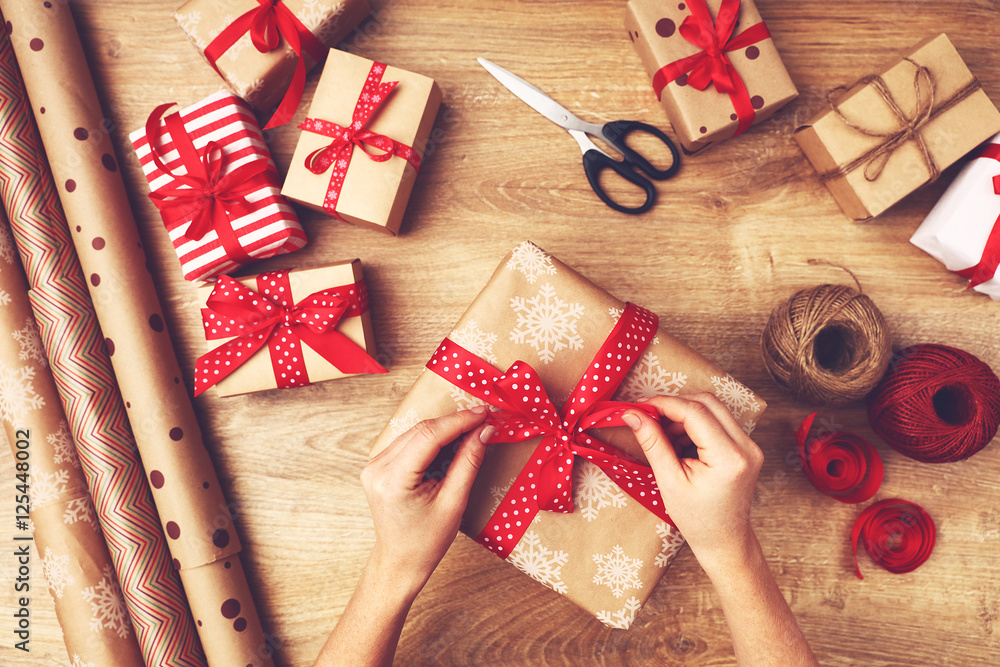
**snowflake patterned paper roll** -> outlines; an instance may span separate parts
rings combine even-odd
[[[684,542],[675,528],[641,504],[595,464],[577,457],[572,468],[572,498],[574,509],[571,513],[540,511],[534,516],[506,560],[539,582],[568,597],[610,627],[627,628]],[[531,366],[556,408],[562,408],[596,354],[626,312],[625,305],[538,247],[526,241],[510,251],[447,339],[497,369],[506,369],[519,360]],[[766,406],[756,394],[661,328],[621,382],[613,398],[626,401],[657,395],[680,395],[703,391],[713,392],[725,403],[745,430],[751,432]],[[538,443],[538,439],[489,447],[473,488],[461,531],[475,539],[510,493],[515,482]],[[432,418],[485,402],[433,371],[422,373],[372,446],[373,455],[421,419]],[[629,428],[595,429],[595,436],[640,462],[646,461]],[[444,461],[437,461],[429,474],[439,476]]]

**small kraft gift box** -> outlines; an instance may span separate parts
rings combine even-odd
[[[945,33],[921,41],[879,74],[866,76],[848,88],[832,90],[827,96],[828,107],[794,132],[795,139],[845,214],[857,222],[874,218],[923,185],[936,179],[939,173],[1000,130],[1000,115]]]
[[[307,240],[293,208],[280,193],[280,179],[252,110],[244,101],[224,90],[178,112],[168,113],[173,104],[160,105],[150,116],[145,127],[133,132],[130,139],[150,187],[150,198],[158,208],[181,263],[184,277],[192,281],[208,279],[258,260],[301,249]]]
[[[282,192],[288,198],[337,219],[395,235],[398,231],[441,100],[441,93],[436,83],[430,78],[344,52],[332,50],[328,57],[306,119],[299,127],[303,130],[295,149]]]
[[[355,259],[322,267],[270,272],[243,278],[220,277],[214,285],[205,285],[199,289],[203,326],[212,351],[198,358],[195,375],[195,397],[215,385],[220,397],[278,388],[302,387],[312,383],[358,374],[388,372],[377,361],[366,285],[360,260]]]
[[[752,0],[692,0],[682,3],[653,0],[629,0],[626,10],[625,26],[675,132],[687,152],[693,153],[715,143],[743,133],[753,125],[766,119],[797,96],[797,91],[784,66],[768,30]]]
[[[1000,134],[996,134],[990,141],[974,154],[972,159],[965,165],[911,238],[911,243],[922,249],[963,278],[969,281],[968,287],[987,295],[996,300],[1000,300],[1000,279],[997,275],[997,269],[1000,264]]]
[[[324,58],[328,49],[337,45],[371,12],[367,0],[188,0],[174,14],[175,19],[190,41],[235,93],[263,114],[273,114],[264,129],[268,129],[290,121],[302,97],[307,71]]]
[[[666,514],[652,473],[633,434],[619,418],[626,408],[650,412],[650,406],[633,402],[642,397],[712,392],[727,406],[744,430],[751,432],[766,406],[763,399],[657,325],[658,316],[638,306],[621,302],[530,242],[523,242],[506,255],[488,283],[432,357],[374,443],[373,456],[421,420],[484,404],[492,405],[491,421],[496,427],[475,482],[462,523],[463,532],[534,579],[578,604],[610,627],[627,629],[684,542]],[[447,464],[448,453],[427,474],[436,477]]]

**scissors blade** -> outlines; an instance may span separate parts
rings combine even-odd
[[[572,130],[581,129],[590,125],[580,119],[567,109],[555,101],[536,87],[505,69],[480,56],[477,61],[509,91],[547,119],[566,130]]]

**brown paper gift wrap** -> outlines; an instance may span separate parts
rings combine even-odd
[[[739,125],[729,95],[718,91],[712,83],[703,91],[686,84],[687,76],[683,75],[663,89],[659,100],[684,148],[693,153],[707,145],[733,137]],[[679,27],[692,13],[685,3],[667,2],[660,0],[629,0],[626,10],[625,26],[650,79],[664,66],[697,53],[702,50],[680,34]],[[799,94],[785,69],[772,38],[766,38],[743,49],[726,52],[727,56],[746,86],[754,111],[753,125],[764,121]],[[747,28],[761,22],[761,17],[752,0],[742,0],[739,19],[732,33],[735,37]],[[708,0],[707,4],[713,19],[717,16],[722,0]]]
[[[940,34],[920,42],[878,76],[866,77],[841,95],[831,97],[832,108],[823,111],[795,131],[794,137],[822,178],[844,213],[856,221],[864,221],[878,215],[915,190],[1000,130],[1000,113],[984,92],[946,35]],[[902,117],[893,112],[892,104],[898,105]],[[919,66],[926,68],[926,76],[920,76]]]
[[[677,531],[626,495],[597,466],[578,458],[574,464],[573,513],[539,512],[507,560],[539,582],[568,597],[610,627],[627,628],[684,541]],[[557,408],[561,408],[621,314],[624,304],[530,242],[521,243],[505,257],[482,292],[460,319],[449,338],[502,371],[519,359],[533,366]],[[632,401],[645,396],[713,392],[727,405],[745,430],[751,431],[767,405],[751,391],[662,328],[617,391],[616,399]],[[490,446],[475,482],[461,530],[475,539],[539,442],[537,438],[524,443]],[[394,438],[420,421],[470,407],[480,402],[435,373],[424,370],[372,446],[372,456],[386,447]],[[643,453],[628,428],[600,429],[596,435],[645,463]]]
[[[322,267],[288,271],[292,301],[297,302],[315,292],[325,289],[364,282],[361,260],[355,259]],[[235,371],[215,385],[219,396],[229,396],[278,388],[268,349],[266,344]],[[366,306],[360,316],[349,317],[344,316],[336,326],[336,330],[363,349],[371,357],[375,357],[376,353],[371,316]],[[305,365],[310,383],[341,378],[348,375],[334,367],[303,342],[301,346]],[[205,305],[215,286],[210,284],[199,288],[199,302]],[[257,291],[256,275],[236,279],[240,284]],[[214,349],[232,339],[208,340],[209,349]]]
[[[279,104],[291,80],[298,60],[294,52],[283,37],[275,50],[263,54],[254,46],[249,33],[243,35],[216,63],[217,68],[234,92],[260,111],[269,112]],[[367,0],[286,0],[282,3],[327,47],[335,46],[348,35],[371,11]],[[175,12],[174,18],[189,39],[203,56],[206,48],[235,18],[261,5],[255,0],[188,0]],[[316,63],[303,50],[304,64],[310,70]]]
[[[347,170],[335,212],[346,222],[373,228],[394,235],[398,232],[417,172],[405,159],[396,156],[382,163],[370,160],[356,147]],[[381,82],[399,81],[365,128],[411,148],[422,156],[441,101],[441,90],[431,78],[387,65]],[[307,116],[335,123],[344,127],[350,126],[356,106],[374,61],[331,49]],[[305,167],[307,156],[331,143],[331,138],[303,130],[296,147],[282,191],[284,196],[329,216],[323,205],[331,181],[331,171],[316,175]],[[375,153],[383,152],[376,149],[368,149]]]

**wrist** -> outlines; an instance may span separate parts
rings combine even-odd
[[[696,548],[692,545],[692,550],[705,572],[713,582],[724,580],[737,575],[748,568],[755,567],[762,556],[759,543],[752,528],[748,525],[744,530],[729,535],[724,543],[710,548]]]
[[[408,562],[389,552],[377,542],[365,566],[365,573],[371,585],[378,588],[380,592],[391,600],[407,604],[411,603],[429,579],[430,572],[423,568],[414,567],[414,563]]]

